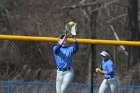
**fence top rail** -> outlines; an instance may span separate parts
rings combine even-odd
[[[130,41],[116,40],[107,40],[93,39],[89,39],[77,38],[77,40],[79,43],[86,44],[94,44],[109,45],[118,45],[133,46],[140,46],[140,41]],[[25,41],[29,41],[44,42],[57,42],[58,40],[58,38],[54,37],[48,37],[34,36],[26,36],[12,35],[0,35],[0,40],[14,40]],[[68,42],[73,42],[72,38],[68,38]]]

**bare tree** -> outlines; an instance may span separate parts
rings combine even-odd
[[[129,24],[130,30],[132,34],[131,35],[131,40],[138,41],[140,40],[140,23],[139,25],[140,17],[140,9],[139,11],[140,7],[139,9],[140,5],[140,1],[138,0],[128,0],[129,4],[128,11],[129,9]],[[136,69],[134,68],[138,68],[140,63],[140,47],[130,47],[129,50],[130,57],[129,60],[130,58],[129,63],[129,68],[130,70],[134,69],[136,70],[136,73],[138,73],[138,69]],[[136,82],[138,81],[136,80],[140,78],[139,75],[136,76],[137,78],[132,77],[131,82],[132,83],[139,84],[140,82]]]

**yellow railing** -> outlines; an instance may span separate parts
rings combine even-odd
[[[111,40],[107,40],[93,39],[87,39],[77,38],[77,40],[79,43],[90,44],[97,44],[112,45],[119,45],[134,46],[140,46],[140,41],[125,41]],[[58,40],[58,38],[54,37],[43,37],[39,36],[41,37],[37,36],[26,36],[12,35],[0,35],[0,40],[17,40],[26,41],[30,41],[45,42],[57,42]],[[68,38],[68,41],[71,42],[73,41],[72,38]]]

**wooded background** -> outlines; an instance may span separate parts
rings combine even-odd
[[[140,0],[0,0],[0,34],[19,35],[32,36],[36,36],[57,37],[63,33],[66,23],[70,21],[75,21],[78,25],[78,38],[104,39],[111,40],[125,40],[140,41],[140,29],[139,31],[140,23],[139,25],[140,18]],[[32,42],[16,41],[0,40],[0,80],[26,81],[50,81],[54,82],[56,74],[56,67],[53,56],[52,47],[57,43],[45,42]],[[94,69],[99,66],[101,59],[98,57],[100,52],[103,50],[108,50],[112,54],[112,58],[117,68],[118,74],[122,84],[135,85],[140,85],[140,51],[140,47],[126,46],[99,45],[90,45],[80,44],[80,49],[74,57],[74,61],[75,77],[74,82],[79,83],[89,83],[90,81],[91,71],[90,67],[92,61],[94,65]],[[101,83],[103,77],[94,72],[94,83]]]

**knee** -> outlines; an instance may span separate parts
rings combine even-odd
[[[64,91],[57,91],[57,93],[64,93]]]
[[[60,91],[60,93],[64,93],[64,91]]]
[[[61,91],[57,91],[57,93],[61,93]]]
[[[65,93],[65,90],[67,89],[61,89],[61,92],[59,93]]]
[[[61,88],[61,92],[59,93],[65,93],[67,88],[66,86],[65,86]]]

